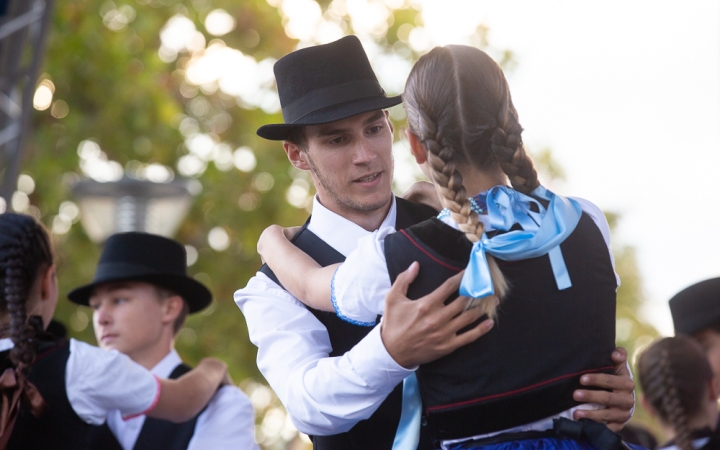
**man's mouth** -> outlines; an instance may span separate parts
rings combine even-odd
[[[369,183],[377,179],[381,174],[381,172],[378,172],[364,177],[363,178],[359,178],[353,181],[360,183]]]
[[[104,342],[115,339],[118,336],[115,334],[103,334],[101,338],[101,342]]]

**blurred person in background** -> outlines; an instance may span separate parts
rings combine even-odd
[[[92,282],[71,291],[67,296],[75,303],[93,308],[93,325],[98,345],[105,350],[116,350],[125,354],[157,376],[174,379],[189,371],[190,367],[183,363],[174,346],[175,337],[183,325],[188,314],[198,313],[212,302],[211,292],[203,285],[186,274],[186,252],[184,246],[172,239],[145,233],[132,232],[112,235],[106,242]],[[113,435],[125,450],[138,449],[258,449],[254,439],[254,412],[248,397],[236,386],[228,385],[221,387],[204,410],[189,421],[177,424],[143,416],[125,420],[119,411],[112,411],[106,423],[96,434],[96,445],[112,440]]]
[[[488,332],[487,321],[458,336],[457,332],[483,315],[479,308],[463,311],[463,302],[443,303],[458,286],[444,286],[416,301],[406,299],[388,304],[383,327],[364,327],[345,322],[334,314],[306,307],[281,286],[272,271],[265,265],[244,287],[235,293],[235,300],[245,316],[251,340],[258,348],[258,366],[286,408],[297,429],[312,436],[315,449],[390,449],[402,432],[399,428],[403,398],[403,382],[421,364],[442,357]],[[437,209],[416,205],[392,194],[393,161],[392,156],[393,129],[385,109],[401,103],[400,97],[385,97],[358,38],[349,35],[333,43],[301,49],[280,59],[274,67],[285,124],[264,125],[256,133],[266,139],[283,141],[283,147],[293,167],[309,171],[317,191],[311,217],[292,242],[323,266],[341,262],[356,248],[360,239],[385,226],[403,229],[437,215]],[[585,417],[606,422],[617,429],[629,419],[633,399],[623,350],[613,357],[618,375],[585,374],[580,383],[614,391],[576,390],[576,401],[604,404],[608,409],[581,412]],[[430,446],[429,437],[423,437],[420,446]],[[429,196],[439,203],[433,187]]]
[[[681,335],[658,340],[640,354],[638,361],[638,378],[643,391],[641,402],[650,415],[658,420],[668,441],[659,447],[668,450],[720,449],[720,436],[717,432],[718,410],[717,404],[718,392],[713,379],[713,373],[702,347],[693,338]]]
[[[0,214],[0,362],[0,393],[2,404],[0,419],[0,449],[91,449],[92,436],[113,410],[118,410],[125,418],[140,414],[176,421],[185,421],[199,413],[212,397],[226,374],[226,366],[220,361],[205,358],[196,368],[177,380],[159,379],[146,369],[118,352],[109,352],[76,340],[59,338],[46,332],[57,305],[58,289],[52,246],[45,228],[34,217],[12,213]],[[105,450],[119,447],[111,445],[104,445]]]

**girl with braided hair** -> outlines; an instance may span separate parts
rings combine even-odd
[[[180,422],[195,416],[209,401],[226,374],[225,363],[208,358],[202,361],[195,370],[177,380],[160,380],[121,353],[106,351],[75,340],[57,340],[44,333],[52,318],[58,300],[58,288],[51,244],[45,228],[30,216],[12,213],[0,214],[0,355],[0,391],[2,403],[0,411],[0,449],[56,449],[121,448],[117,442],[93,442],[94,433],[105,420],[108,412],[119,409],[125,417],[143,414]]]
[[[409,75],[403,99],[408,121],[408,137],[414,158],[435,187],[444,208],[439,216],[395,233],[393,228],[382,229],[361,240],[358,248],[341,264],[322,268],[288,241],[295,230],[269,226],[258,243],[258,251],[287,290],[313,308],[336,312],[339,317],[358,325],[375,326],[377,316],[383,314],[386,294],[394,294],[396,278],[408,285],[407,298],[418,299],[454,277],[462,277],[459,293],[468,299],[468,307],[480,307],[497,323],[488,334],[448,355],[423,365],[404,382],[403,411],[396,440],[397,448],[414,448],[420,428],[437,447],[457,449],[486,448],[593,448],[584,438],[603,435],[608,448],[619,448],[623,443],[601,423],[571,421],[578,411],[601,406],[576,402],[571,395],[585,373],[612,373],[614,367],[610,357],[614,347],[616,277],[609,245],[609,228],[601,211],[588,201],[557,196],[540,185],[532,161],[523,148],[520,125],[502,70],[486,53],[467,45],[436,48],[419,59]],[[418,387],[422,403],[411,393]]]
[[[659,448],[669,450],[720,449],[720,435],[717,431],[718,413],[717,401],[718,393],[713,381],[713,373],[704,351],[694,339],[683,335],[658,340],[640,354],[638,361],[638,377],[643,390],[641,402],[650,415],[658,419],[666,436],[669,440]]]

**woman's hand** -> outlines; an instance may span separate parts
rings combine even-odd
[[[278,225],[271,225],[262,232],[257,244],[257,250],[263,259],[263,261],[267,258],[267,254],[280,239],[285,240],[287,239],[284,233],[284,229]]]
[[[425,181],[418,181],[411,186],[401,197],[414,203],[423,204],[439,211],[443,209],[443,207],[437,191],[435,187],[432,183]]]

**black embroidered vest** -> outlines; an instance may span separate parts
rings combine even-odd
[[[374,450],[391,449],[399,421],[402,401],[402,384],[399,384],[370,418],[359,422],[348,432],[330,436],[311,436],[315,450]],[[327,329],[332,347],[331,357],[340,356],[347,352],[363,339],[373,328],[354,325],[339,319],[335,313],[320,311],[307,307]],[[345,257],[306,228],[309,220],[293,239],[293,243],[321,265],[326,266],[344,261]],[[403,229],[437,215],[436,211],[426,206],[412,203],[397,197],[396,229]],[[266,264],[259,270],[280,284],[275,276]]]
[[[74,411],[67,397],[65,382],[66,365],[70,354],[69,342],[64,341],[51,348],[40,351],[29,375],[29,379],[38,389],[49,407],[46,413],[39,418],[35,418],[26,408],[21,408],[10,439],[7,448],[12,449],[25,450],[66,449],[71,450],[88,448],[89,437],[100,427],[85,423]],[[111,441],[109,446],[103,447],[110,450],[121,449],[116,440],[113,446]]]
[[[199,415],[190,420],[182,423],[177,423],[150,417],[146,417],[133,449],[138,450],[183,450],[187,448],[194,432]],[[106,443],[115,438],[106,422],[93,434],[90,448],[100,450],[107,448]],[[191,367],[181,362],[173,371],[168,378],[176,379],[190,371]]]
[[[423,403],[424,421],[434,441],[474,436],[530,423],[576,406],[571,394],[579,385],[580,374],[591,372],[613,372],[610,356],[615,346],[615,299],[616,281],[607,247],[601,233],[591,218],[583,213],[577,228],[560,246],[573,284],[571,288],[559,291],[547,255],[515,262],[496,260],[510,285],[509,294],[500,305],[496,325],[488,334],[444,357],[420,367],[417,372]],[[466,267],[472,246],[462,233],[435,219],[431,220],[385,237],[385,251],[390,277],[392,281],[413,261],[420,262],[420,273],[408,291],[408,298],[418,298],[432,291],[445,280]]]

